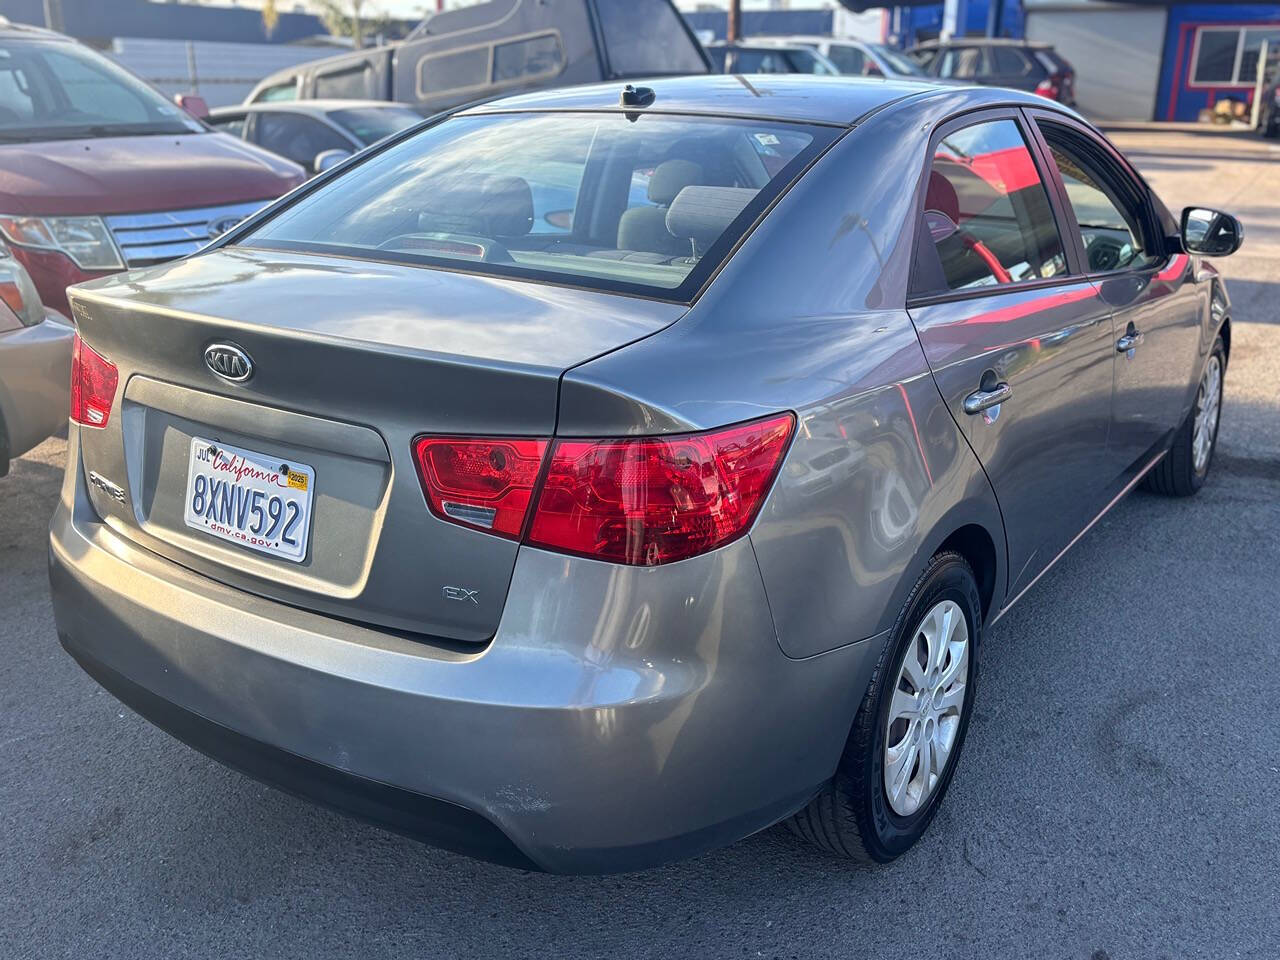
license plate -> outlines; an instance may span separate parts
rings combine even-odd
[[[311,467],[301,463],[196,437],[191,440],[184,518],[186,525],[249,548],[298,563],[306,556],[315,473]]]

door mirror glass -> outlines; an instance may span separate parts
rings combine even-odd
[[[1242,245],[1244,233],[1243,226],[1235,216],[1208,208],[1188,207],[1182,211],[1181,230],[1183,245],[1188,253],[1210,256],[1224,256],[1235,252]]]
[[[353,154],[349,151],[340,149],[330,149],[321,152],[314,158],[314,172],[318,174],[324,172],[349,158]]]

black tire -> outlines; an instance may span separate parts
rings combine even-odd
[[[1217,418],[1208,455],[1201,469],[1196,470],[1193,446],[1195,421],[1198,403],[1194,405],[1176,433],[1168,453],[1147,475],[1143,484],[1145,489],[1161,495],[1183,497],[1194,495],[1204,484],[1212,465],[1219,429],[1226,368],[1226,354],[1222,339],[1218,336],[1209,355],[1217,358],[1222,374],[1219,384]]]
[[[794,833],[831,853],[865,864],[890,862],[909,850],[925,833],[947,789],[959,759],[972,709],[978,674],[978,654],[981,648],[981,601],[975,577],[966,560],[956,552],[938,553],[914,586],[882,652],[848,738],[835,777],[805,807],[786,822]],[[903,819],[891,810],[884,785],[884,749],[890,700],[905,656],[927,612],[946,598],[955,601],[963,610],[971,639],[966,690],[956,740],[932,794],[916,813]]]

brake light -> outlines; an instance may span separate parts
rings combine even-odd
[[[1056,74],[1039,82],[1036,87],[1034,92],[1049,99],[1058,100],[1061,94],[1061,75]]]
[[[99,428],[107,426],[118,383],[118,370],[115,366],[82,341],[77,332],[73,340],[72,370],[70,392],[70,416],[73,421],[84,426]]]
[[[507,439],[424,436],[414,442],[414,455],[425,496],[432,512],[444,520],[478,528],[513,539],[519,539],[548,442],[542,439]]]
[[[706,433],[625,439],[556,441],[534,514],[528,540],[533,545],[631,565],[654,565],[682,559],[716,548],[747,532],[772,485],[793,430],[794,418],[790,413]]]

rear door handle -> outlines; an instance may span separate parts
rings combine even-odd
[[[1118,353],[1125,353],[1136,348],[1142,344],[1144,339],[1144,334],[1135,331],[1124,334],[1116,343],[1116,349]]]
[[[1012,397],[1012,388],[1007,382],[1000,382],[991,390],[978,390],[968,395],[963,402],[963,408],[966,414],[975,415],[1003,403]]]

